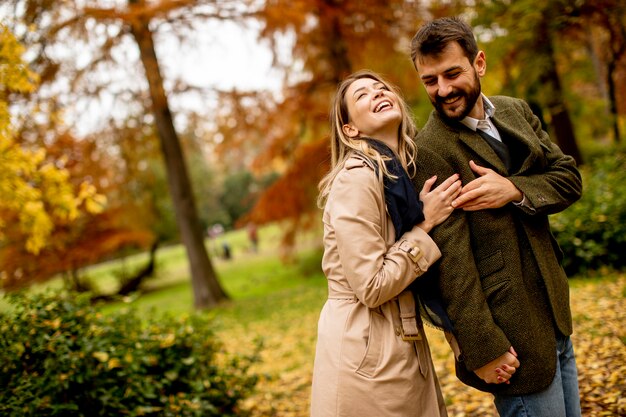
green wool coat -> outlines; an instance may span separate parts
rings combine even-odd
[[[534,209],[508,204],[502,208],[468,212],[456,209],[448,220],[430,233],[442,252],[442,259],[428,272],[436,274],[443,300],[454,327],[461,354],[456,364],[457,375],[463,382],[480,390],[497,393],[519,395],[540,391],[551,383],[556,369],[556,335],[571,335],[572,327],[567,278],[560,264],[562,253],[550,231],[548,215],[562,211],[581,197],[582,185],[581,178],[573,158],[564,154],[541,128],[540,122],[523,100],[496,95],[490,99],[497,109],[492,120],[509,147],[514,162],[510,174],[491,147],[477,134],[459,123],[447,124],[434,110],[416,139],[418,148],[416,185],[419,190],[424,181],[433,175],[438,175],[438,183],[454,173],[459,173],[464,185],[478,177],[469,167],[470,159],[507,177],[522,191]],[[521,364],[509,384],[486,384],[472,372],[505,353],[511,346],[515,347]]]

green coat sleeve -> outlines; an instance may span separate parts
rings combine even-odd
[[[505,353],[511,345],[505,334],[494,321],[483,291],[479,274],[472,250],[469,222],[466,212],[456,209],[449,218],[431,231],[431,235],[441,250],[443,256],[436,265],[442,298],[447,308],[448,314],[455,327],[455,334],[461,348],[461,357],[468,369],[473,371]],[[441,157],[427,149],[418,149],[418,174],[416,178],[416,185],[420,189],[424,181],[432,175],[438,175],[437,183],[441,182],[454,173],[453,168]]]
[[[580,174],[572,157],[563,153],[557,145],[553,143],[547,133],[543,131],[539,120],[533,113],[525,101],[516,99],[516,108],[533,130],[544,153],[547,163],[543,172],[527,175],[512,176],[508,178],[527,198],[534,210],[523,209],[527,214],[536,215],[547,215],[556,213],[563,210],[580,198],[582,191],[582,182]]]

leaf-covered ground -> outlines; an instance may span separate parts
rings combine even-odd
[[[250,309],[265,308],[262,320],[255,320],[244,311],[222,323],[224,329],[219,333],[229,350],[249,350],[253,339],[257,336],[264,338],[263,361],[254,369],[263,375],[256,392],[243,406],[255,417],[308,417],[312,367],[315,345],[317,317],[325,296],[325,288],[318,286],[276,294],[268,299],[251,301]],[[574,281],[571,293],[575,330],[573,340],[577,357],[583,416],[626,416],[626,275],[621,275],[614,279]],[[439,332],[427,329],[434,361],[447,403],[449,416],[497,416],[491,396],[467,387],[457,381],[449,348]]]

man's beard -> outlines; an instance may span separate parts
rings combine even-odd
[[[453,91],[446,97],[436,96],[435,101],[431,100],[433,105],[442,118],[452,121],[461,121],[472,111],[481,93],[481,87],[480,80],[475,71],[474,73],[474,86],[469,92],[461,91]],[[465,101],[461,108],[460,113],[452,114],[445,110],[444,105],[445,107],[444,101],[453,97],[464,97]]]

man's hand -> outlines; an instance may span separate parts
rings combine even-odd
[[[517,358],[517,354],[511,345],[509,351],[485,365],[475,370],[476,375],[486,382],[495,384],[502,383],[510,384],[509,380],[521,364]]]
[[[452,203],[453,208],[460,208],[466,211],[473,211],[487,209],[499,208],[513,201],[520,201],[524,198],[522,192],[516,188],[514,184],[491,169],[482,167],[471,161],[469,163],[472,170],[480,176],[467,184],[462,188],[461,193]]]

